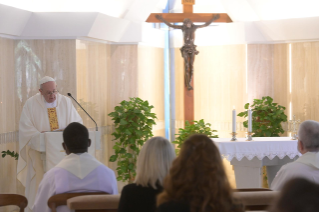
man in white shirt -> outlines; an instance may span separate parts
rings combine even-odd
[[[307,179],[310,181],[319,184],[319,123],[315,121],[309,120],[302,123],[299,128],[298,137],[298,150],[303,155],[295,161],[287,164],[283,166],[278,172],[271,185],[271,190],[281,190],[285,183],[291,179],[299,177]]]
[[[38,93],[27,100],[22,111],[19,124],[19,156],[17,170],[17,178],[25,188],[25,195],[28,199],[28,207],[26,208],[26,212],[30,211],[33,204],[37,189],[45,171],[41,158],[46,156],[41,154],[38,150],[37,152],[35,147],[40,146],[41,134],[46,131],[52,131],[65,128],[69,123],[76,122],[83,123],[82,119],[73,106],[71,99],[58,93],[56,82],[53,78],[47,76],[40,79],[39,93]]]
[[[56,194],[65,193],[90,192],[105,192],[111,194],[117,194],[117,183],[115,175],[113,171],[101,163],[88,153],[87,154],[88,148],[91,144],[88,131],[86,127],[79,123],[74,122],[66,127],[63,133],[63,138],[64,142],[62,145],[66,152],[67,156],[57,165],[46,173],[39,186],[35,201],[33,208],[33,212],[50,212],[47,202],[50,197]],[[57,208],[57,212],[71,211],[65,206],[61,206]]]

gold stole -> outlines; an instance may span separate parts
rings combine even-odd
[[[50,126],[50,130],[53,131],[59,129],[59,126],[57,117],[56,108],[47,108],[48,112]]]

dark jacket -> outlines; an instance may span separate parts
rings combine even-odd
[[[149,186],[148,187],[144,187],[140,185],[137,185],[134,183],[125,186],[122,191],[119,204],[118,212],[155,212],[156,210],[156,197],[163,189],[162,187],[157,185],[158,189],[155,189]]]

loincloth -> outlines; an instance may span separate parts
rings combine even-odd
[[[195,54],[195,55],[199,54],[199,51],[196,50],[196,45],[188,46],[184,45],[181,49],[180,47],[180,50],[182,54],[183,57],[183,53],[191,54]]]

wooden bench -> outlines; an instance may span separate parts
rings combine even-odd
[[[71,198],[80,196],[101,195],[107,195],[107,193],[101,192],[87,192],[83,193],[64,193],[55,195],[49,198],[48,203],[48,205],[52,212],[56,212],[56,209],[58,206],[67,205],[67,200]]]
[[[92,195],[90,196],[84,196],[76,197],[69,199],[68,198],[67,204],[69,208],[70,209],[74,210],[77,212],[90,212],[88,211],[97,212],[117,212],[118,207],[120,198],[120,195]]]
[[[245,211],[255,211],[266,210],[272,205],[279,194],[279,192],[275,191],[245,191],[243,192],[234,192],[234,196],[239,199],[241,200],[245,207]]]
[[[0,194],[0,206],[5,206],[14,205],[19,207],[20,208],[20,212],[24,212],[24,210],[27,206],[28,205],[28,201],[27,198],[21,195],[15,194]]]

